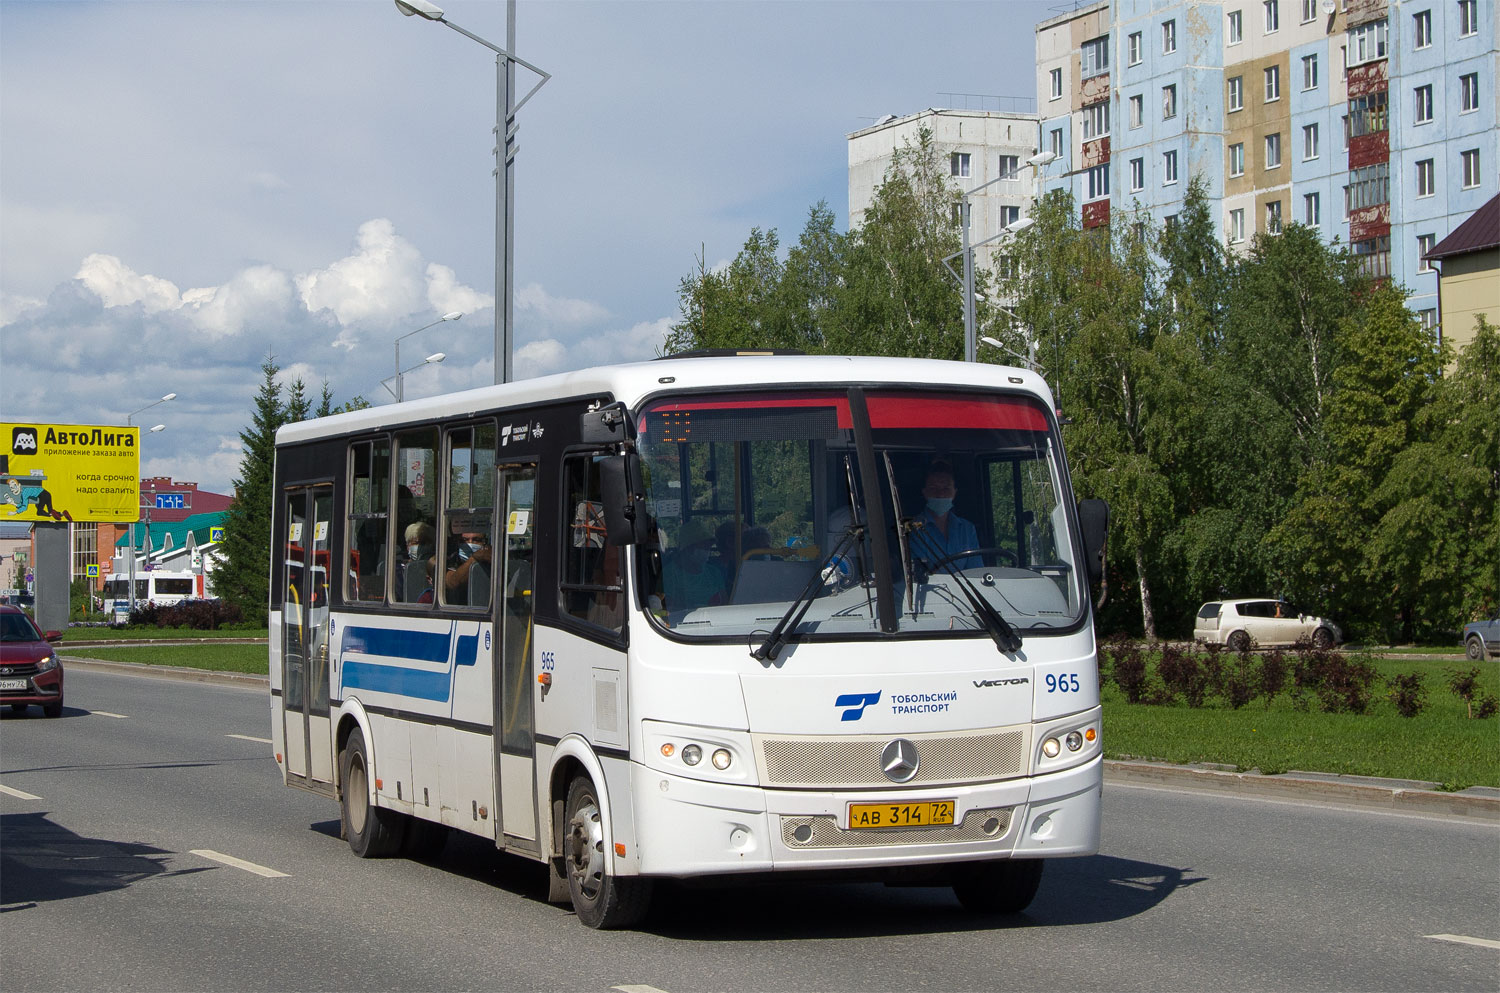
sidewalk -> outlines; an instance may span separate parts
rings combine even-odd
[[[1500,824],[1500,788],[1477,786],[1457,792],[1443,792],[1436,783],[1297,771],[1274,775],[1234,771],[1231,767],[1207,764],[1183,765],[1130,760],[1105,760],[1104,773],[1106,790],[1112,784],[1146,786],[1305,802],[1433,816],[1458,817]],[[81,668],[149,677],[252,687],[267,686],[267,676],[74,658],[64,655],[65,664]]]

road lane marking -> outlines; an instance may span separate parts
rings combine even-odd
[[[264,738],[238,734],[227,734],[226,737],[260,743],[273,744],[272,740]]]
[[[241,859],[211,850],[191,850],[191,854],[195,855],[268,878],[287,877],[288,874],[281,872]]]
[[[1493,949],[1500,949],[1500,940],[1488,939],[1467,936],[1447,934],[1432,934],[1423,937],[1435,940],[1471,945]]]
[[[0,785],[0,792],[19,799],[28,800],[41,800],[42,798],[38,796],[19,790],[2,785]]]
[[[92,710],[89,712],[94,715],[102,716],[119,719],[128,719],[128,715],[102,711]]]
[[[619,991],[619,993],[667,993],[650,985],[638,984],[622,985],[611,987],[612,990]]]

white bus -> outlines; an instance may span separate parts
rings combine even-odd
[[[879,358],[703,355],[588,370],[287,424],[277,434],[270,664],[274,751],[287,783],[337,799],[350,848],[364,858],[432,849],[457,829],[549,866],[550,896],[592,927],[626,927],[642,917],[656,879],[806,872],[951,887],[969,909],[1013,913],[1031,902],[1046,858],[1092,854],[1098,850],[1102,761],[1097,664],[1088,584],[1100,578],[1107,511],[1101,501],[1074,503],[1049,390],[1034,373],[987,365]]]
[[[149,602],[159,606],[172,606],[187,600],[203,598],[202,577],[190,571],[150,570],[138,570],[135,577],[135,602],[142,607]],[[113,616],[118,609],[126,609],[130,601],[130,577],[128,573],[112,573],[107,576],[103,592],[103,613]]]

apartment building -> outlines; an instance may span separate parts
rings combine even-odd
[[[1219,1],[1103,0],[1044,21],[1036,26],[1037,80],[1042,144],[1060,157],[1043,175],[1044,189],[1067,188],[1079,203],[1084,227],[1108,225],[1112,214],[1144,206],[1158,225],[1180,211],[1190,177],[1201,176],[1229,246],[1244,251],[1256,233],[1275,233],[1292,220],[1317,228],[1327,240],[1350,245],[1372,275],[1396,279],[1410,293],[1410,305],[1430,324],[1437,323],[1437,273],[1421,258],[1499,190],[1500,138],[1495,97],[1500,16],[1490,0],[1228,0]]]

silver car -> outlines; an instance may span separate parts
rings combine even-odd
[[[1341,630],[1331,621],[1303,613],[1287,601],[1261,598],[1245,598],[1204,603],[1198,612],[1193,636],[1198,642],[1222,644],[1234,651],[1244,651],[1252,647],[1286,647],[1306,638],[1319,648],[1330,648],[1342,640]]]
[[[1478,661],[1488,656],[1500,657],[1500,612],[1488,619],[1469,623],[1463,628],[1463,638],[1467,660]]]

